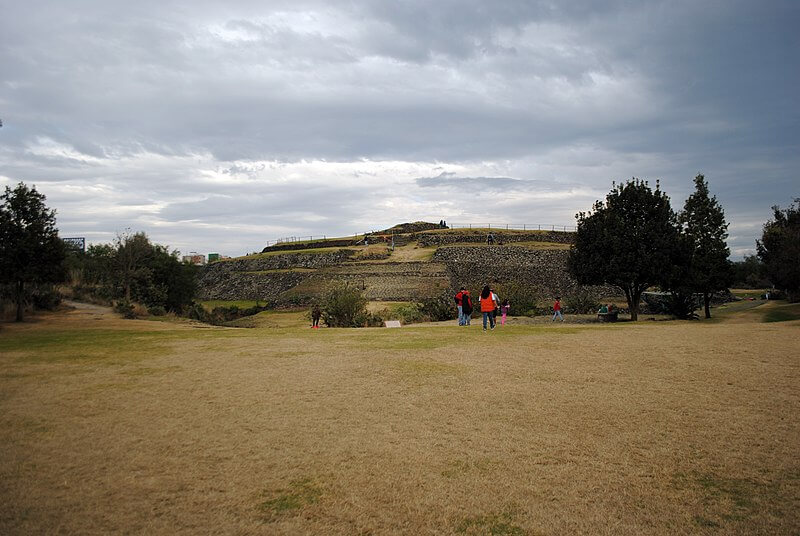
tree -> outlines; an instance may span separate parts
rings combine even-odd
[[[606,202],[596,201],[591,212],[577,214],[578,226],[575,242],[570,251],[568,265],[570,271],[580,284],[608,284],[620,288],[626,296],[632,320],[637,320],[641,295],[648,287],[665,282],[668,276],[668,268],[680,262],[680,233],[676,216],[671,208],[668,196],[661,191],[657,183],[655,191],[651,189],[647,182],[634,179],[614,187],[606,197]]]
[[[150,271],[149,276],[137,290],[137,297],[143,301],[149,306],[161,306],[170,311],[180,312],[192,302],[197,289],[197,282],[196,277],[199,267],[187,262],[181,262],[176,251],[170,252],[166,246],[154,244],[149,258],[148,267]]]
[[[725,220],[724,211],[714,196],[709,198],[709,190],[704,175],[700,174],[694,178],[695,192],[687,198],[683,211],[679,217],[685,235],[689,240],[691,248],[691,258],[688,274],[687,287],[703,295],[705,318],[711,318],[710,309],[710,302],[714,292],[727,289],[732,283],[733,277],[732,265],[729,259],[730,252],[726,244],[728,224]]]
[[[145,233],[139,232],[132,235],[128,232],[117,236],[114,246],[115,252],[113,263],[116,277],[123,290],[124,297],[127,302],[131,302],[131,289],[135,280],[149,277],[149,270],[145,264],[152,251],[152,246]]]
[[[764,269],[763,264],[757,255],[745,255],[742,261],[734,262],[733,265],[733,285],[737,288],[763,288],[771,285],[765,278],[763,273]]]
[[[65,274],[64,264],[65,254],[65,247],[55,226],[55,210],[48,209],[44,202],[46,198],[36,190],[35,186],[30,188],[21,182],[12,190],[8,186],[0,199],[0,283],[10,285],[17,308],[15,321],[22,322],[26,291],[26,286],[60,282],[64,280]]]
[[[800,198],[794,198],[795,205],[791,205],[783,211],[777,206],[772,206],[774,219],[767,222],[764,226],[761,240],[757,240],[757,253],[763,264],[768,279],[777,287],[785,291],[789,300],[793,302],[800,301]]]

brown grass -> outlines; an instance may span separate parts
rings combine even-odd
[[[736,322],[645,322],[614,325],[509,325],[487,333],[471,327],[342,330],[306,328],[301,313],[260,314],[255,329],[207,328],[191,323],[122,321],[96,308],[37,317],[32,323],[3,325],[0,341],[0,533],[315,534],[797,534],[800,529],[800,421],[798,321],[763,323],[758,308],[739,313]]]

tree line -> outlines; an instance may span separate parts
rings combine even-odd
[[[786,293],[790,301],[800,301],[800,197],[785,210],[773,206],[773,217],[764,224],[762,236],[756,243],[757,254],[732,264],[726,242],[728,226],[720,203],[711,195],[703,174],[694,178],[695,188],[680,212],[673,212],[669,199],[657,182],[654,190],[647,181],[635,179],[614,186],[604,201],[597,201],[589,212],[578,212],[576,240],[568,259],[569,270],[580,284],[605,284],[617,286],[626,297],[632,319],[637,319],[642,292],[655,286],[670,293],[679,310],[692,315],[694,296],[701,294],[706,317],[710,317],[710,300],[715,292],[727,289],[734,281],[757,287],[766,282]],[[178,252],[151,242],[143,232],[119,234],[112,243],[90,245],[86,252],[67,246],[58,235],[54,210],[47,208],[45,196],[21,182],[13,188],[7,187],[0,199],[0,297],[15,303],[17,320],[22,321],[26,304],[45,306],[59,300],[54,285],[69,281],[75,298],[117,303],[120,312],[131,312],[133,302],[145,305],[151,314],[182,313],[192,305],[197,288],[197,267],[179,260]]]
[[[179,260],[178,252],[154,243],[143,232],[119,234],[112,243],[90,245],[85,252],[64,243],[58,235],[55,218],[56,212],[45,205],[45,196],[32,187],[20,183],[14,188],[7,187],[0,199],[0,294],[15,304],[17,321],[22,321],[26,305],[51,305],[60,301],[59,294],[53,285],[70,282],[69,291],[75,298],[106,303],[116,303],[120,312],[133,311],[133,302],[145,305],[151,314],[162,314],[168,311],[180,313],[192,303],[197,287],[196,279],[197,267]]]
[[[701,296],[705,317],[710,318],[710,303],[715,292],[727,290],[736,279],[738,267],[729,260],[730,252],[726,244],[728,224],[716,196],[711,196],[705,177],[701,174],[694,178],[695,189],[679,213],[672,210],[669,197],[661,190],[658,181],[654,189],[645,181],[634,178],[613,187],[604,201],[597,201],[590,212],[581,212],[576,215],[578,223],[575,243],[570,252],[567,267],[580,284],[606,284],[616,286],[625,294],[632,320],[637,320],[642,293],[653,286],[670,293],[674,312],[679,317],[693,316],[695,295]],[[800,199],[795,199],[795,204],[784,210],[773,206],[774,218],[764,225],[762,238],[757,243],[758,258],[763,265],[762,272],[770,282],[787,293],[790,300],[798,300],[800,248]]]

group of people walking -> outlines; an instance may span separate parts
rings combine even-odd
[[[483,330],[486,331],[488,326],[493,331],[496,326],[496,316],[499,310],[501,314],[501,325],[505,325],[508,312],[510,308],[510,302],[506,299],[501,303],[496,293],[487,285],[483,289],[478,299],[478,305],[482,314],[483,322]],[[472,298],[468,290],[462,287],[454,297],[458,309],[459,321],[459,326],[467,326],[471,324],[471,316],[473,312],[473,303]]]
[[[501,315],[501,325],[505,325],[507,316],[510,309],[510,303],[508,299],[504,299],[501,303],[497,295],[490,286],[485,285],[478,299],[480,310],[482,314],[483,324],[483,330],[486,331],[488,326],[493,331],[496,326],[496,316],[499,311]],[[469,291],[462,286],[459,291],[454,297],[458,311],[458,322],[459,326],[470,326],[474,305]],[[556,297],[553,307],[554,313],[551,321],[558,319],[564,322],[560,300],[560,297]]]

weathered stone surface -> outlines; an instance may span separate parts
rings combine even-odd
[[[245,258],[214,263],[205,268],[200,279],[200,298],[205,299],[235,300],[240,299],[259,299],[277,303],[303,303],[322,295],[334,284],[347,282],[361,289],[369,300],[414,301],[450,292],[462,285],[476,290],[487,284],[513,283],[532,289],[544,296],[567,295],[578,288],[577,282],[569,275],[566,265],[568,250],[536,250],[521,246],[450,245],[438,248],[430,262],[353,262],[354,250],[345,249],[328,253],[288,253],[249,259]],[[543,241],[551,242],[569,237],[571,233],[531,233]],[[604,295],[617,295],[616,288],[592,287]],[[530,240],[530,236],[520,233],[513,234],[520,239]],[[456,241],[463,241],[464,235],[454,234]],[[448,236],[447,232],[432,236]]]
[[[275,301],[284,292],[294,287],[307,278],[316,270],[330,266],[337,266],[347,261],[353,253],[353,250],[339,250],[334,252],[313,254],[289,253],[249,259],[245,258],[216,262],[204,267],[200,276],[198,298],[203,299],[235,300],[244,299],[260,299]]]
[[[534,250],[518,246],[450,246],[437,249],[432,261],[445,263],[451,275],[453,288],[457,288],[463,285],[469,288],[479,288],[487,284],[500,284],[512,282],[538,291],[544,296],[564,295],[575,291],[579,286],[576,280],[571,277],[567,269],[568,250]],[[619,291],[610,287],[591,287],[595,291],[608,295],[615,295]]]
[[[548,242],[570,244],[574,242],[574,232],[545,231],[511,232],[500,230],[491,230],[496,243],[534,242]],[[420,246],[425,247],[461,243],[486,243],[488,233],[484,231],[471,231],[466,229],[458,232],[428,233],[419,233],[416,237]]]

